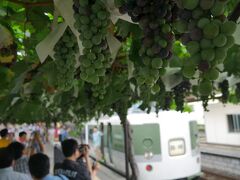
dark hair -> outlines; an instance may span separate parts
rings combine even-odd
[[[6,168],[11,166],[12,164],[13,159],[13,155],[9,149],[7,148],[0,148],[0,169]]]
[[[72,139],[69,139],[65,140],[61,143],[62,147],[62,151],[65,157],[69,157],[73,155],[76,151],[77,149],[78,151],[78,144],[76,140]]]
[[[29,170],[32,176],[36,178],[42,178],[49,174],[50,164],[50,162],[48,156],[42,153],[37,153],[31,156],[30,157],[28,164],[29,166]]]
[[[23,153],[23,151],[25,147],[22,143],[18,142],[14,141],[16,142],[12,142],[8,147],[8,149],[12,152],[14,160],[17,160],[22,157]]]
[[[3,138],[7,136],[8,134],[8,129],[6,127],[4,130],[3,128],[0,132],[0,136]]]
[[[19,137],[21,137],[25,135],[26,135],[28,134],[24,131],[22,131],[19,133]]]

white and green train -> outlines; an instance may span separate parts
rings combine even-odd
[[[187,113],[180,113],[173,111],[169,111],[167,112],[159,112],[158,116],[157,118],[155,113],[148,114],[144,113],[132,113],[127,116],[131,128],[133,144],[132,145],[134,155],[140,174],[139,180],[156,180],[190,179],[197,178],[200,174],[201,170],[200,163],[200,153],[198,145],[198,141],[197,122],[191,118],[191,114]],[[123,130],[118,116],[113,116],[111,117],[104,117],[97,121],[92,121],[86,124],[85,131],[85,141],[91,145],[92,142],[91,137],[93,127],[97,126],[103,133],[101,150],[103,154],[107,164],[124,173],[125,169],[124,138]]]

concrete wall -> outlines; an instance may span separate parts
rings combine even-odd
[[[216,104],[209,104],[209,108],[208,106],[209,112],[204,113],[205,122],[206,134],[206,139],[208,143],[215,143],[220,144],[235,145],[240,146],[240,133],[230,133],[228,129],[227,114],[240,114],[240,106],[238,105],[234,105],[230,104],[224,105],[222,103],[218,103]]]
[[[227,177],[229,177],[238,180],[240,179],[240,159],[217,156],[204,154],[201,154],[201,158],[202,168],[203,171],[207,171],[213,173]]]

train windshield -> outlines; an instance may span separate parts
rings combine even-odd
[[[134,154],[137,155],[147,155],[151,156],[152,154],[157,155],[161,154],[161,150],[160,133],[160,129],[159,124],[157,124],[153,123],[154,124],[131,125],[132,132],[133,146]]]

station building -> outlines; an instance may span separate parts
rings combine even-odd
[[[240,105],[229,104],[215,103],[213,104],[209,104],[208,108],[209,110],[208,112],[204,112],[205,125],[206,141],[208,143],[220,144],[227,145],[240,146]]]

